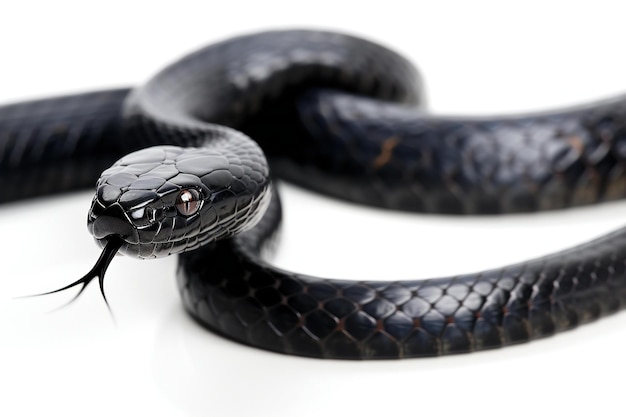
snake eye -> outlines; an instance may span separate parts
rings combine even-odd
[[[193,189],[186,189],[181,191],[178,195],[176,199],[175,206],[179,214],[186,216],[190,216],[195,214],[199,211],[201,204],[200,194],[197,190]]]

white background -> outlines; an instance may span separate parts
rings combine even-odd
[[[111,264],[106,285],[116,322],[111,319],[94,285],[73,305],[49,314],[68,299],[68,294],[17,301],[14,297],[54,289],[75,280],[89,269],[99,254],[84,226],[91,193],[84,193],[18,202],[0,207],[0,415],[280,416],[511,415],[615,415],[623,412],[624,345],[626,341],[626,315],[620,314],[566,334],[514,348],[438,359],[373,362],[324,361],[283,356],[239,345],[201,329],[184,314],[174,282],[175,259],[141,262],[120,257]],[[157,2],[74,2],[57,0],[47,2],[0,2],[0,102],[92,89],[138,84],[169,61],[204,44],[236,34],[265,28],[314,27],[342,30],[383,42],[414,59],[425,75],[431,109],[440,113],[507,113],[579,103],[626,90],[626,74],[624,9],[599,0],[581,5],[574,2],[471,2],[361,1]],[[278,264],[301,272],[337,277],[379,279],[411,278],[468,272],[541,255],[599,235],[624,223],[625,203],[533,215],[475,218],[395,214],[341,203],[284,186],[286,219]]]

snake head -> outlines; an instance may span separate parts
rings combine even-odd
[[[103,248],[112,235],[122,239],[123,243],[119,250],[123,254],[141,258],[161,257],[194,249],[208,242],[231,236],[253,226],[260,219],[269,201],[269,182],[266,168],[260,163],[258,169],[250,169],[250,163],[244,168],[238,158],[229,158],[227,152],[218,154],[209,148],[183,148],[171,146],[159,146],[141,150],[128,155],[103,172],[97,183],[96,190],[88,216],[88,230]]]
[[[267,164],[258,146],[249,139],[231,144],[218,141],[219,153],[210,145],[216,145],[215,140],[200,148],[183,148],[172,146],[161,146],[143,149],[128,155],[103,172],[97,183],[88,218],[88,229],[103,250],[95,265],[84,276],[64,287],[38,295],[56,293],[76,287],[80,288],[74,299],[97,277],[102,295],[106,303],[103,283],[106,271],[115,254],[120,253],[140,258],[155,258],[191,250],[211,241],[232,236],[253,227],[264,214],[270,202],[272,193]]]

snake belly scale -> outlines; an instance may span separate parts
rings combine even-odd
[[[348,281],[319,278],[280,270],[260,256],[280,224],[281,207],[272,176],[350,201],[398,210],[462,214],[502,213],[557,209],[624,198],[626,191],[626,95],[560,111],[506,117],[470,118],[430,115],[424,110],[421,78],[412,65],[394,52],[368,41],[335,33],[303,30],[266,32],[238,37],[212,45],[175,62],[138,88],[106,91],[0,106],[0,202],[97,185],[88,218],[88,228],[104,251],[93,270],[63,290],[99,278],[101,287],[106,268],[116,252],[143,259],[179,254],[178,284],[186,310],[202,325],[239,342],[277,352],[323,358],[366,359],[432,356],[494,348],[548,336],[619,310],[626,304],[626,228],[588,243],[535,260],[480,273],[416,281]]]

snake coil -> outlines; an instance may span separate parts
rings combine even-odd
[[[92,93],[0,106],[0,186],[2,202],[91,186],[99,175],[87,227],[105,251],[91,272],[62,290],[99,278],[101,289],[106,268],[116,252],[145,259],[180,253],[177,280],[186,310],[203,325],[234,340],[268,350],[304,356],[353,359],[421,357],[494,348],[548,336],[617,311],[626,304],[626,228],[586,244],[542,258],[484,272],[429,280],[385,282],[323,279],[284,271],[265,262],[260,254],[281,220],[280,204],[270,174],[323,193],[364,204],[409,211],[483,214],[556,209],[623,198],[626,193],[626,95],[562,111],[496,118],[443,117],[424,112],[420,75],[404,58],[379,45],[347,35],[313,31],[276,31],[238,37],[210,46],[173,63],[141,87]]]

